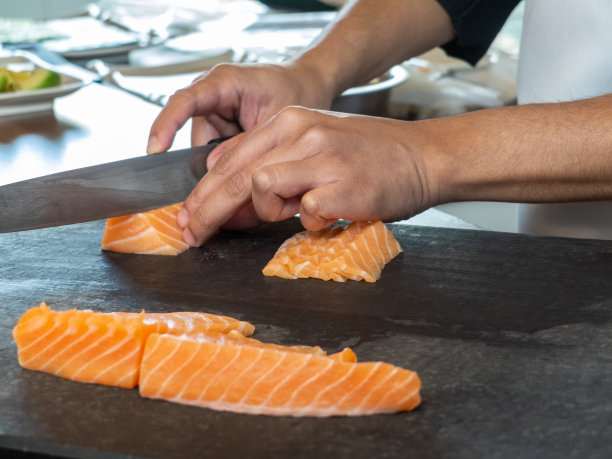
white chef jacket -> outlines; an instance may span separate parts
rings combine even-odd
[[[521,47],[519,57],[517,94],[519,104],[539,102],[562,102],[612,93],[612,0],[526,0]],[[519,231],[531,234],[608,239],[612,239],[612,201],[541,204],[519,204]]]

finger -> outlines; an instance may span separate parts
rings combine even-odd
[[[274,136],[267,135],[264,131],[263,135],[247,136],[232,149],[221,155],[213,167],[196,186],[186,200],[177,218],[178,223],[183,225],[188,233],[184,233],[184,240],[191,245],[200,245],[229,220],[228,219],[251,200],[251,177],[253,169],[257,166],[255,161],[273,147],[276,140]]]
[[[263,222],[258,216],[251,202],[246,205],[235,214],[224,224],[222,226],[223,229],[232,230],[242,230],[256,226]]]
[[[218,145],[209,155],[207,159],[207,169],[210,170],[214,167],[220,156],[226,153],[237,145],[244,137],[246,133],[242,133],[234,136]]]
[[[193,146],[206,144],[211,140],[223,137],[231,137],[241,132],[241,128],[238,122],[225,119],[225,118],[215,113],[212,113],[205,117],[194,117],[192,123],[191,141]]]
[[[318,231],[329,226],[339,219],[342,218],[350,220],[361,220],[361,218],[351,218],[349,216],[358,214],[346,209],[353,203],[348,202],[346,191],[342,185],[338,183],[331,183],[331,184],[314,189],[306,193],[302,197],[299,211],[301,223],[307,230],[314,231]]]
[[[205,115],[212,111],[218,103],[219,97],[218,93],[202,81],[197,83],[199,87],[193,85],[178,91],[170,98],[167,104],[158,115],[151,128],[147,148],[147,154],[159,153],[167,150],[171,146],[177,131],[183,126],[188,119],[196,115]]]
[[[262,166],[254,171],[252,177],[252,199],[256,212],[263,221],[280,221],[296,214],[300,205],[301,195],[320,185],[327,183],[325,170],[319,168],[319,161],[313,158],[309,158],[302,160],[288,161]]]
[[[209,122],[205,116],[196,116],[192,118],[191,145],[194,146],[205,145],[211,140],[215,138],[221,137],[221,136],[217,129]]]

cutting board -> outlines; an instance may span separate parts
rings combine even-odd
[[[264,277],[260,271],[284,239],[302,229],[295,219],[246,231],[219,234],[204,246],[173,257],[105,253],[99,250],[103,221],[0,236],[0,448],[77,457],[305,457],[553,457],[612,457],[612,242],[532,237],[490,232],[389,225],[405,251],[386,267],[378,283],[289,280]],[[414,412],[366,417],[320,419],[258,416],[219,412],[140,398],[136,391],[77,383],[19,368],[11,332],[21,313],[43,300],[54,308],[89,308],[100,311],[202,311],[233,316],[256,324],[256,338],[283,344],[320,345],[331,353],[350,345],[362,361],[383,360],[418,372],[423,382],[422,405]]]

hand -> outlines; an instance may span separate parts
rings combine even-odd
[[[202,179],[188,198],[177,219],[184,230],[183,239],[191,245],[200,245],[228,221],[232,227],[250,226],[258,221],[279,221],[299,213],[303,226],[310,230],[322,229],[340,218],[351,220],[381,220],[390,221],[409,217],[431,206],[437,198],[432,176],[434,172],[427,160],[427,155],[415,148],[427,145],[415,124],[409,122],[312,110],[299,107],[288,107],[262,125],[228,144],[218,147],[224,151],[212,163],[208,174]]]
[[[328,108],[331,104],[333,94],[327,94],[315,71],[303,65],[294,62],[281,65],[263,64],[251,65],[222,64],[197,78],[191,85],[176,92],[158,116],[151,128],[147,150],[148,154],[164,152],[170,147],[176,133],[188,119],[193,117],[192,130],[192,145],[203,145],[213,138],[226,137],[248,130],[262,123],[286,106],[296,104],[318,108]]]

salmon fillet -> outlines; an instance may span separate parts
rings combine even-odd
[[[182,230],[176,222],[176,217],[183,203],[176,204],[145,212],[107,219],[101,246],[103,250],[126,253],[165,255],[177,255],[190,247],[182,240]]]
[[[205,340],[219,344],[242,345],[246,345],[270,349],[280,350],[284,351],[288,350],[301,353],[310,353],[322,356],[327,356],[327,353],[319,346],[306,346],[300,345],[286,346],[262,342],[256,339],[247,337],[236,329],[225,333],[220,333],[212,331],[207,331],[203,333],[193,334],[188,334],[190,339],[201,340]],[[346,348],[339,352],[328,356],[329,357],[337,360],[351,362],[356,362],[357,358],[354,352],[350,348]]]
[[[12,332],[18,348],[18,358],[21,366],[28,369],[41,371],[77,381],[129,388],[134,388],[138,381],[142,354],[146,339],[152,333],[174,333],[239,330],[246,334],[253,334],[254,325],[227,317],[195,312],[158,314],[148,313],[97,313],[87,310],[52,311],[43,301],[40,306],[28,310],[20,319]]]
[[[283,243],[274,256],[263,269],[263,274],[267,276],[276,276],[289,279],[304,278],[316,278],[343,282],[349,279],[370,282],[378,280],[385,265],[403,250],[390,231],[380,220],[376,222],[354,222],[345,228],[340,226],[315,232],[306,231],[296,234]]]
[[[354,416],[412,410],[420,403],[420,379],[416,373],[382,362],[352,363],[312,353],[297,352],[289,348],[233,343],[228,340],[221,342],[204,334],[197,337],[150,334],[146,343],[140,372],[139,389],[141,396],[218,410],[245,413],[290,416],[311,416],[322,417],[342,415]]]

